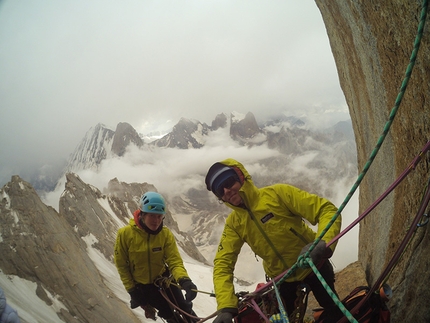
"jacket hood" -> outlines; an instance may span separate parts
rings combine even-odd
[[[219,162],[221,164],[226,166],[233,167],[238,173],[238,171],[243,174],[243,181],[242,186],[239,191],[241,197],[246,208],[250,209],[254,203],[257,203],[259,194],[258,188],[255,186],[251,176],[247,170],[243,165],[243,164],[232,158],[229,158]],[[230,208],[235,210],[239,209],[243,209],[243,206],[236,206],[224,201],[222,202]]]
[[[246,180],[251,181],[251,176],[243,165],[243,164],[234,159],[230,158],[224,160],[219,162],[221,164],[231,167],[237,167],[243,174]]]

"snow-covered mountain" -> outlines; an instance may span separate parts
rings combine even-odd
[[[117,126],[115,131],[108,128],[102,124],[97,124],[94,128],[90,128],[81,142],[70,157],[68,162],[67,171],[75,171],[85,169],[96,169],[104,159],[124,155],[126,147],[133,144],[140,148],[143,144],[143,141],[132,126],[127,123],[119,123]]]
[[[239,159],[249,167],[255,183],[262,186],[280,182],[285,182],[319,194],[332,200],[339,205],[347,192],[348,186],[355,178],[357,170],[356,163],[355,142],[350,121],[341,122],[331,127],[316,131],[308,128],[306,120],[281,115],[258,123],[252,113],[243,114],[233,111],[229,116],[223,113],[217,115],[210,125],[195,120],[181,119],[167,135],[153,141],[142,142],[137,139],[137,132],[128,124],[120,123],[114,132],[100,124],[88,132],[69,160],[68,170],[77,173],[86,181],[102,190],[110,179],[120,176],[124,182],[145,182],[153,184],[168,200],[169,208],[175,215],[181,229],[192,236],[194,242],[208,260],[213,258],[225,218],[230,210],[219,203],[203,186],[205,173],[213,162],[229,157]],[[123,146],[113,147],[114,138],[123,137]],[[250,250],[246,250],[249,259],[256,259]],[[118,130],[126,128],[128,132],[122,131],[119,135]],[[248,275],[243,275],[240,279],[247,280]],[[60,192],[65,183],[60,181]],[[261,270],[256,270],[256,276],[261,275]],[[98,180],[105,177],[105,182]],[[122,151],[121,157],[117,152]]]
[[[117,230],[128,223],[131,214],[137,207],[140,196],[145,192],[157,189],[150,184],[124,183],[114,179],[109,183],[107,194],[103,194],[96,188],[83,182],[77,175],[68,172],[65,188],[59,202],[59,212],[44,204],[30,184],[16,176],[0,190],[1,197],[0,210],[2,221],[2,231],[0,237],[0,284],[4,290],[9,304],[18,309],[21,322],[49,323],[54,322],[140,322],[145,321],[142,310],[131,310],[128,305],[129,297],[123,287],[113,263],[113,246]],[[165,223],[173,231],[178,242],[178,246],[193,279],[202,291],[212,292],[210,277],[211,270],[206,259],[199,252],[188,234],[180,231],[176,222],[168,210]],[[195,304],[195,310],[201,315],[208,315],[216,309],[215,300],[203,294]]]
[[[305,122],[295,117],[278,116],[259,125],[252,113],[242,114],[234,111],[229,117],[224,113],[217,115],[210,126],[197,120],[191,120],[183,118],[173,127],[172,131],[161,138],[145,143],[142,138],[146,135],[138,135],[135,129],[127,123],[119,123],[115,132],[100,123],[89,130],[82,141],[71,155],[67,167],[67,171],[75,172],[86,169],[96,170],[104,160],[123,156],[130,147],[134,146],[155,152],[157,148],[200,149],[207,146],[214,133],[224,129],[228,132],[229,139],[240,146],[249,148],[262,146],[266,146],[274,151],[279,152],[279,160],[287,161],[294,157],[311,153],[315,153],[313,166],[322,169],[331,168],[335,170],[329,175],[336,177],[350,176],[356,172],[356,161],[355,142],[350,121],[343,121],[323,130],[315,131],[308,129]],[[327,155],[327,151],[331,153],[332,160],[328,166],[319,162],[321,155]],[[279,162],[272,159],[269,163],[273,166]],[[219,142],[220,146],[227,143]]]
[[[356,173],[354,142],[349,123],[318,132],[307,129],[305,122],[295,118],[277,118],[259,125],[252,114],[242,115],[235,113],[228,118],[225,114],[218,114],[210,126],[195,120],[181,119],[170,133],[157,140],[145,142],[129,124],[120,122],[114,131],[100,124],[89,130],[70,158],[66,172],[59,181],[56,190],[40,197],[31,185],[15,175],[1,190],[0,215],[3,219],[0,240],[0,281],[11,304],[18,309],[23,322],[134,322],[145,321],[142,311],[130,310],[128,305],[129,297],[123,288],[112,261],[113,244],[117,229],[126,224],[137,205],[138,198],[147,190],[156,190],[163,194],[169,203],[165,223],[174,233],[187,268],[200,290],[212,292],[211,264],[223,225],[229,209],[218,202],[204,187],[204,177],[209,165],[228,156],[241,160],[252,174],[258,186],[284,181],[328,197],[339,205]],[[256,283],[265,280],[261,263],[249,249],[244,247],[238,261],[235,273],[238,290],[253,290]],[[202,294],[194,302],[196,312],[203,317],[216,311],[215,299]],[[339,269],[356,259],[351,245],[345,244],[347,250],[338,252],[349,253]]]

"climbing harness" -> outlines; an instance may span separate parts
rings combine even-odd
[[[290,316],[290,322],[293,323],[302,323],[304,319],[305,313],[307,306],[310,289],[308,285],[304,283],[301,283],[297,288],[297,297],[294,303],[295,303],[295,309],[291,315]]]

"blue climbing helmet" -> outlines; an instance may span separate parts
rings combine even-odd
[[[140,210],[145,213],[165,214],[165,203],[164,199],[161,194],[154,192],[148,192],[144,194],[143,194],[140,200]]]

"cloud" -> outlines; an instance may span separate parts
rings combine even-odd
[[[192,188],[205,191],[204,179],[208,169],[213,163],[228,158],[234,158],[241,162],[253,177],[258,187],[258,181],[264,178],[273,178],[275,170],[265,164],[266,159],[280,157],[280,153],[269,148],[265,145],[252,147],[241,146],[230,138],[228,127],[209,133],[204,146],[199,149],[185,149],[150,147],[146,146],[139,148],[130,144],[124,156],[104,160],[96,172],[90,169],[76,172],[84,182],[92,185],[103,191],[111,179],[116,178],[120,181],[128,183],[145,183],[153,184],[160,193],[166,196],[177,196],[185,193]],[[310,191],[321,195],[332,201],[335,205],[340,206],[352,186],[355,179],[351,175],[335,180],[327,177],[331,175],[326,171],[332,168],[334,152],[332,147],[325,147],[320,145],[318,151],[288,157],[288,163],[281,167],[288,176],[287,183],[294,185],[310,184]],[[358,254],[358,226],[342,238],[332,259],[336,270],[340,270],[352,262],[357,260]],[[245,249],[238,263],[237,275],[242,279],[249,277],[256,279],[262,272],[260,264],[256,264],[255,271],[249,272],[243,270],[250,261],[254,259],[253,253]],[[346,227],[358,217],[358,193],[357,191],[342,213],[343,223],[342,228]],[[64,189],[64,182],[53,192],[47,193],[43,198],[45,203],[57,209],[59,197]],[[204,252],[208,259],[213,259],[216,245],[212,248],[206,247]],[[321,169],[309,166],[315,159],[327,166]],[[285,174],[274,175],[278,183]],[[192,224],[188,222],[181,221],[181,229],[187,231],[184,223]],[[329,153],[323,154],[320,149],[329,149]],[[226,208],[225,215],[230,212]],[[188,219],[193,216],[188,213]],[[313,184],[316,180],[317,186]]]
[[[317,7],[313,1],[272,1],[265,3],[258,1],[201,1],[193,0],[177,3],[170,1],[144,1],[130,0],[119,2],[91,1],[55,2],[44,0],[34,2],[5,0],[0,7],[0,82],[1,111],[0,126],[0,184],[5,183],[13,173],[20,174],[69,157],[88,129],[100,123],[113,127],[120,122],[128,122],[138,130],[171,129],[181,117],[192,118],[208,123],[219,113],[232,111],[253,112],[259,121],[269,114],[285,111],[293,115],[307,111],[314,115],[333,110],[332,116],[349,117],[341,90],[324,25]]]
[[[146,182],[152,184],[161,192],[174,195],[185,193],[191,188],[199,188],[204,189],[204,178],[208,169],[214,162],[228,158],[235,158],[245,163],[273,157],[279,155],[277,151],[270,149],[265,145],[252,148],[241,146],[229,137],[229,128],[225,128],[209,133],[204,147],[197,149],[160,148],[148,147],[138,148],[132,145],[128,146],[126,154],[122,157],[117,157],[104,160],[97,171],[85,170],[76,172],[84,182],[95,186],[102,190],[112,178],[116,178],[120,181],[129,183],[136,182],[141,183]],[[55,195],[59,196],[64,187],[60,186]],[[55,200],[48,203],[54,207],[56,204]]]
[[[158,130],[168,131],[183,117],[210,123],[217,114],[230,111],[253,112],[259,122],[270,114],[284,112],[288,115],[306,116],[309,123],[315,127],[350,118],[339,83],[335,65],[322,19],[314,1],[273,1],[265,2],[250,0],[228,1],[149,1],[131,0],[116,2],[76,0],[72,2],[5,0],[0,5],[0,87],[1,107],[0,132],[0,185],[4,185],[14,173],[25,178],[42,166],[68,157],[89,129],[101,122],[113,128],[120,122],[128,122],[141,133]],[[125,158],[112,159],[105,162],[99,174],[88,171],[79,174],[84,181],[102,188],[114,177],[126,182],[151,182],[159,189],[167,192],[202,185],[203,176],[212,162],[229,157],[240,159],[253,173],[269,171],[259,166],[259,159],[269,158],[273,152],[263,146],[256,150],[237,146],[226,133],[218,132],[209,138],[204,149],[191,151],[172,149],[161,150],[153,157],[150,151],[130,150]],[[57,206],[59,195],[64,188],[60,186],[50,205]]]

